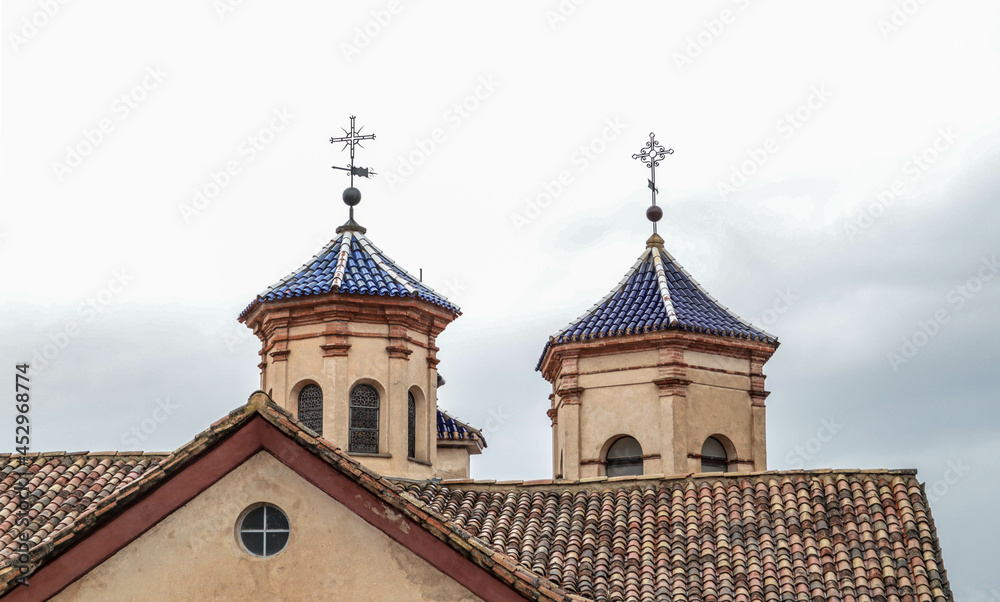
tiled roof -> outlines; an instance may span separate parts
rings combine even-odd
[[[614,479],[588,483],[499,484],[466,482],[413,484],[408,490],[435,512],[569,592],[597,601],[710,600],[898,600],[946,602],[953,599],[941,557],[941,550],[922,487],[912,471],[799,471],[667,478]]]
[[[263,292],[239,315],[242,319],[253,307],[262,302],[311,295],[335,293],[418,298],[445,308],[459,314],[460,308],[422,283],[397,265],[365,237],[361,231],[353,229],[342,229],[338,236],[328,244],[307,263]]]
[[[15,526],[16,506],[22,499],[15,494],[17,483],[26,481],[27,489],[35,502],[27,513],[30,523],[24,528],[30,533],[29,544],[35,546],[52,539],[54,534],[73,523],[80,515],[115,493],[137,480],[167,454],[122,453],[106,452],[92,454],[88,452],[66,454],[56,453],[22,455],[0,454],[0,538],[0,559],[5,562],[13,556],[16,546],[15,538],[23,531],[19,526]]]
[[[706,292],[677,262],[662,246],[662,238],[654,234],[647,242],[646,248],[616,287],[583,315],[553,336],[546,345],[545,352],[552,344],[670,329],[675,329],[716,335],[777,343],[775,337],[741,319]]]
[[[580,600],[520,565],[433,513],[391,481],[358,463],[325,439],[314,437],[299,424],[290,413],[276,405],[263,392],[256,392],[247,403],[214,423],[188,443],[170,454],[51,454],[20,456],[2,455],[11,471],[5,471],[0,498],[7,514],[0,528],[0,542],[4,542],[4,557],[0,564],[0,597],[14,587],[16,575],[11,564],[9,544],[25,530],[10,519],[14,479],[9,474],[20,465],[28,465],[29,471],[47,476],[34,478],[33,494],[47,501],[43,507],[33,506],[29,513],[33,520],[26,528],[31,535],[30,568],[29,576],[101,526],[106,521],[179,472],[215,445],[233,437],[235,432],[259,416],[277,429],[382,501],[387,509],[402,514],[522,596],[535,600]]]
[[[465,440],[478,442],[481,448],[487,447],[486,441],[480,430],[454,418],[438,408],[437,413],[437,436],[439,440]]]

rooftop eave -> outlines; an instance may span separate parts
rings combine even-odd
[[[550,338],[536,367],[549,382],[555,377],[558,365],[566,354],[587,355],[604,355],[661,348],[669,346],[694,347],[702,347],[715,350],[743,349],[750,353],[759,354],[765,362],[770,358],[779,346],[777,339],[752,339],[747,337],[698,332],[681,328],[669,328],[637,333],[626,333],[557,342],[555,338]]]
[[[297,310],[302,311],[344,313],[343,319],[350,319],[351,314],[364,313],[366,309],[379,308],[389,313],[397,314],[415,310],[431,318],[434,325],[431,332],[436,336],[462,313],[415,296],[408,297],[354,294],[332,292],[270,300],[264,300],[259,297],[238,317],[238,321],[253,329],[264,322],[267,314],[284,312],[288,318],[293,318]]]
[[[467,438],[459,439],[444,438],[438,437],[436,446],[439,448],[463,448],[468,449],[471,455],[481,454],[485,446],[485,442],[479,438],[471,439]]]

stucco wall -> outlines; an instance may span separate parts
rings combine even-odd
[[[302,387],[311,383],[319,384],[323,392],[324,412],[323,437],[344,449],[348,449],[350,390],[358,383],[372,384],[380,392],[379,457],[357,456],[357,460],[383,475],[423,479],[433,476],[436,459],[436,370],[428,365],[427,335],[408,328],[407,336],[420,344],[405,343],[412,353],[406,358],[391,358],[386,348],[391,342],[388,325],[352,323],[349,330],[362,336],[347,336],[346,341],[350,346],[345,356],[325,356],[322,346],[326,341],[323,325],[294,326],[289,329],[288,354],[281,362],[268,356],[263,390],[270,393],[275,402],[297,415],[297,396]],[[424,463],[408,461],[407,449],[407,393],[414,392],[417,403],[416,458]]]
[[[437,461],[435,465],[435,476],[445,479],[465,479],[470,477],[470,458],[469,451],[463,447],[439,447],[437,453]]]
[[[754,405],[751,395],[756,377],[762,389],[763,375],[754,376],[750,350],[739,349],[740,342],[716,341],[697,350],[683,348],[688,342],[671,343],[655,342],[656,348],[634,351],[622,350],[604,341],[578,344],[578,350],[558,360],[558,368],[547,375],[553,382],[553,408],[557,411],[553,450],[553,474],[569,479],[588,478],[605,474],[604,457],[609,441],[622,434],[634,437],[642,445],[644,474],[678,474],[701,471],[700,452],[707,437],[717,436],[727,448],[729,459],[741,461],[730,465],[730,471],[766,470],[764,405]],[[571,397],[565,401],[559,394],[564,391]],[[562,457],[564,470],[558,469]]]
[[[481,599],[299,476],[267,453],[260,452],[56,596],[55,600],[392,600],[464,601]],[[266,501],[279,507],[290,517],[291,535],[286,549],[270,559],[253,557],[242,549],[235,534],[236,522],[242,511],[252,504]]]

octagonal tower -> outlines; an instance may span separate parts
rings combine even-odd
[[[583,315],[548,340],[537,368],[552,385],[548,414],[552,424],[554,477],[567,479],[644,474],[676,474],[712,471],[757,471],[766,469],[764,364],[778,347],[778,339],[740,319],[703,290],[663,247],[663,239],[654,232],[642,253],[616,288]]]
[[[365,236],[366,230],[351,220],[336,230],[337,236],[307,263],[260,294],[238,317],[261,339],[261,389],[298,420],[382,475],[422,479],[434,476],[438,441],[436,337],[460,314],[460,309],[394,263]]]

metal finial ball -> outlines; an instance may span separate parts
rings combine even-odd
[[[351,207],[355,206],[359,204],[361,200],[361,191],[354,187],[349,187],[344,190],[343,195],[342,194],[344,203]]]
[[[646,217],[652,222],[659,222],[663,215],[662,209],[659,206],[653,205],[646,209]]]

